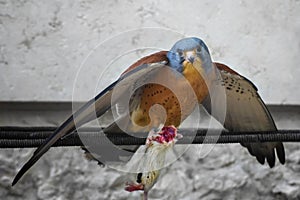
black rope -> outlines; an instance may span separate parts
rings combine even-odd
[[[191,129],[179,129],[178,132],[182,134],[183,138],[176,143],[181,144],[189,144],[216,143],[229,143],[252,142],[273,142],[277,141],[288,142],[300,142],[300,130],[281,130],[275,131],[253,132],[228,132],[222,131],[220,135],[218,134],[221,130],[210,130],[210,134],[207,135],[207,129],[203,129],[197,130],[197,134],[193,134]],[[30,148],[37,147],[42,144],[44,140],[50,136],[57,127],[0,127],[0,148]],[[140,137],[135,137],[122,133],[101,133],[99,128],[81,128],[79,135],[75,132],[60,140],[55,143],[54,146],[84,146],[80,138],[83,137],[91,141],[97,141],[100,146],[104,136],[107,137],[110,141],[116,145],[141,145],[145,144],[146,137],[148,133],[136,133],[136,135]]]

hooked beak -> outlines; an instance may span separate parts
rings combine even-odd
[[[195,52],[196,51],[187,51],[183,54],[185,54],[185,60],[193,64],[195,60],[195,55],[196,57]]]
[[[193,64],[191,65],[199,69],[202,67],[202,60],[200,56],[196,53],[196,50],[188,50],[190,51],[185,51],[184,54],[185,63],[188,64],[188,63]]]

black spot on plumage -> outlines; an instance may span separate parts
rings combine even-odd
[[[233,88],[227,87],[226,88],[226,89],[231,90]]]
[[[142,181],[141,179],[142,177],[142,173],[138,173],[136,182],[139,183],[143,182]]]
[[[240,90],[236,90],[237,94],[239,91]]]
[[[245,92],[243,91],[239,92],[242,94]]]

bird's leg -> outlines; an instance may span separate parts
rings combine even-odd
[[[143,200],[148,200],[148,191],[144,191],[143,196]]]

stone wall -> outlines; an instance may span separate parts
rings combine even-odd
[[[4,1],[0,2],[0,65],[1,93],[0,100],[27,101],[72,101],[72,93],[81,64],[93,49],[106,40],[112,37],[108,44],[109,48],[99,52],[100,59],[96,60],[88,59],[88,65],[81,80],[80,86],[76,87],[83,97],[81,100],[86,100],[94,95],[96,86],[98,91],[103,89],[104,85],[96,85],[99,78],[105,79],[108,83],[118,77],[122,70],[141,56],[150,52],[135,52],[126,57],[112,69],[102,77],[98,70],[105,69],[109,63],[105,62],[108,57],[113,59],[124,54],[117,54],[118,50],[124,48],[125,52],[142,47],[155,47],[154,51],[161,49],[169,49],[178,40],[178,36],[174,32],[188,36],[196,36],[202,38],[207,44],[214,60],[226,63],[251,80],[257,85],[263,98],[270,104],[298,104],[300,92],[299,88],[300,40],[300,21],[299,16],[300,2],[296,0],[283,1],[277,0],[262,1],[256,0],[250,2],[242,0],[237,2],[233,0],[227,1],[178,1],[158,1],[154,0],[141,2],[129,1],[42,1],[27,0],[17,1]],[[144,27],[155,27],[161,29],[153,31],[146,36],[143,32],[137,31],[133,34],[127,34],[123,32]],[[173,31],[164,32],[166,28]],[[100,45],[100,49],[106,47]]]

